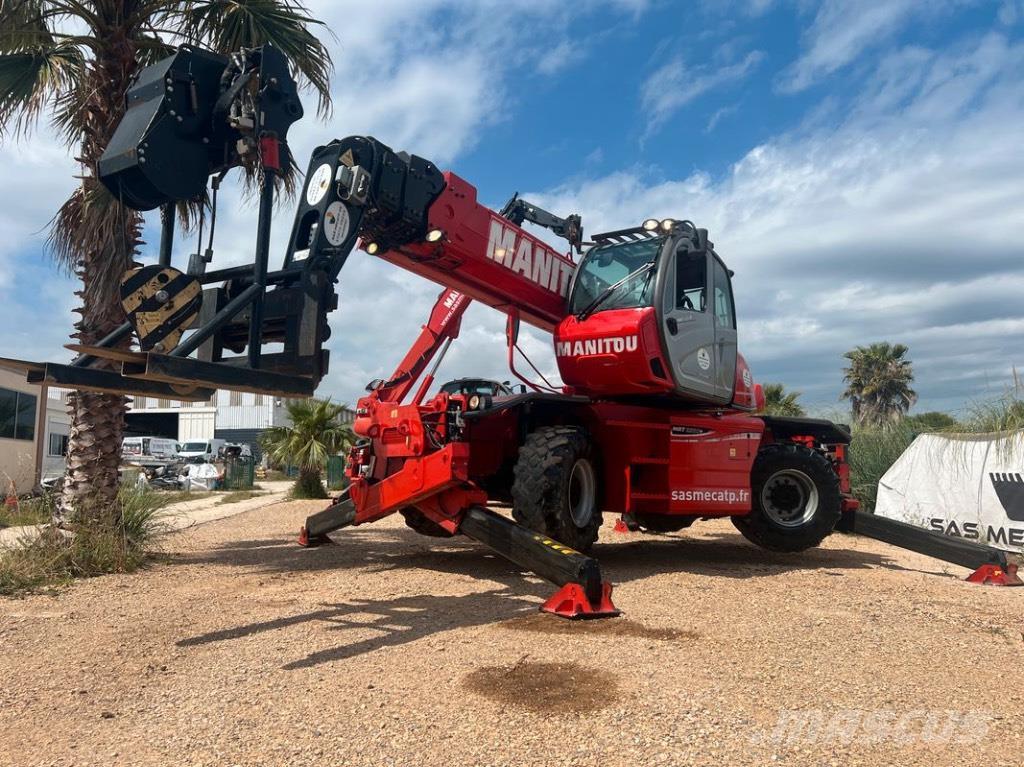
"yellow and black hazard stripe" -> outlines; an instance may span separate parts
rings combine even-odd
[[[142,349],[168,351],[177,345],[185,329],[189,327],[199,312],[202,300],[202,292],[199,280],[171,267],[152,265],[128,271],[122,278],[120,292],[121,302],[128,319],[135,331]]]

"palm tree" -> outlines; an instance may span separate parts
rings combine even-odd
[[[329,457],[348,449],[354,441],[354,435],[350,428],[341,422],[340,417],[346,408],[329,400],[311,398],[289,402],[287,408],[292,426],[272,428],[263,433],[260,441],[272,463],[298,465],[300,474],[293,491],[294,498],[323,498],[328,497],[320,477]]]
[[[78,343],[92,345],[122,323],[125,317],[117,296],[121,275],[133,265],[142,234],[142,216],[115,201],[98,180],[96,164],[124,112],[125,91],[140,68],[171,52],[170,44],[191,43],[224,53],[271,42],[289,58],[301,83],[317,92],[321,115],[329,108],[330,55],[311,29],[321,23],[311,18],[298,0],[0,0],[0,140],[31,134],[44,112],[79,164],[80,185],[51,220],[49,247],[60,266],[75,273],[82,281],[80,317],[71,336]],[[122,395],[79,391],[68,398],[72,419],[63,492],[56,523],[67,514],[108,507],[115,502],[126,399]]]
[[[879,425],[900,420],[918,398],[910,385],[914,379],[911,361],[905,358],[909,348],[904,345],[879,342],[866,346],[859,346],[843,355],[850,361],[850,366],[844,369],[844,380],[848,386],[841,397],[851,400],[853,418],[859,425]]]
[[[802,392],[792,391],[786,392],[784,384],[778,383],[763,384],[763,391],[765,399],[765,405],[761,412],[768,415],[798,417],[805,416],[805,409],[797,402]]]

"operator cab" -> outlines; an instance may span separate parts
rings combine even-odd
[[[650,220],[638,228],[599,235],[578,266],[570,289],[568,317],[559,324],[555,336],[556,354],[563,381],[580,393],[598,396],[662,393],[680,396],[698,402],[725,405],[733,403],[745,407],[753,389],[750,374],[737,353],[737,334],[730,274],[703,231],[687,221]]]

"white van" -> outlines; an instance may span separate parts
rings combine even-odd
[[[124,439],[122,445],[122,458],[127,461],[137,461],[150,459],[171,461],[178,458],[177,443],[174,439],[148,436],[150,437],[129,437]]]
[[[210,462],[218,457],[220,449],[226,444],[226,440],[222,439],[210,439],[206,440],[192,440],[182,443],[178,452],[179,457],[187,462]]]

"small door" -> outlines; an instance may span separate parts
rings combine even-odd
[[[712,254],[713,290],[713,304],[712,309],[714,325],[715,353],[715,377],[716,395],[723,400],[732,401],[734,394],[736,370],[737,348],[738,344],[733,297],[729,272],[719,258]]]
[[[692,252],[684,242],[671,258],[662,286],[662,332],[675,383],[680,393],[704,399],[720,399],[716,365],[714,316],[708,303],[711,257],[708,252]]]

